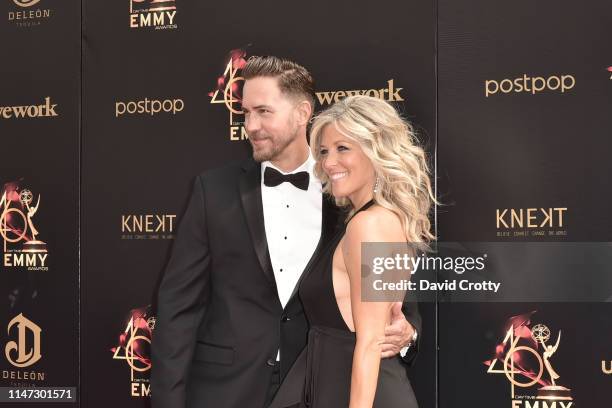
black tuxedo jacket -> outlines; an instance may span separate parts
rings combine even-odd
[[[280,369],[282,379],[306,344],[308,325],[296,289],[283,310],[278,295],[266,240],[261,195],[261,171],[259,163],[249,160],[244,163],[231,165],[204,173],[196,178],[189,203],[178,230],[171,256],[157,294],[157,319],[152,341],[151,393],[153,408],[172,408],[195,407],[228,408],[263,407],[279,349],[281,354]],[[321,239],[313,257],[331,238],[343,219],[341,213],[328,198],[323,198],[323,213]],[[415,303],[406,303],[404,309],[408,319],[420,332],[420,319]]]

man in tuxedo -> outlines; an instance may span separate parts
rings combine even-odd
[[[154,408],[210,407],[215,408],[264,408],[269,404],[280,382],[306,344],[308,325],[296,290],[302,271],[330,239],[344,216],[330,199],[322,195],[321,183],[313,174],[314,161],[310,153],[306,133],[314,108],[314,85],[310,73],[297,63],[273,57],[252,57],[241,72],[245,80],[242,105],[245,116],[245,126],[253,151],[253,159],[206,172],[196,178],[188,206],[180,224],[170,260],[158,290],[156,329],[152,341],[151,395]],[[383,347],[385,357],[401,352],[407,365],[416,353],[415,334],[420,331],[420,319],[415,303],[406,302],[402,307],[398,304]]]

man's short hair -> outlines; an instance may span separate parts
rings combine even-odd
[[[242,77],[246,80],[252,79],[258,77],[270,77],[277,78],[280,91],[288,95],[305,98],[310,103],[314,111],[315,104],[314,89],[314,82],[310,73],[307,69],[295,62],[277,57],[273,56],[252,56],[248,60],[241,73]]]

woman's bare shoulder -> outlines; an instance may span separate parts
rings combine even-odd
[[[375,205],[370,208],[355,215],[347,225],[346,236],[349,241],[372,242],[396,242],[405,240],[405,235],[401,223],[400,218],[392,211],[379,205]]]

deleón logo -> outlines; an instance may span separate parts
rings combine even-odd
[[[176,214],[121,214],[121,225],[122,239],[174,239],[173,235],[176,224]]]
[[[557,336],[553,336],[550,329],[543,324],[537,324],[531,327],[531,318],[535,311],[510,318],[507,327],[503,341],[495,347],[495,357],[483,363],[489,367],[486,373],[493,374],[503,374],[510,383],[511,387],[511,408],[570,408],[574,404],[570,389],[559,384],[560,374],[556,371],[553,356],[558,352],[561,339],[561,331],[558,331]],[[526,392],[537,384],[539,387],[535,395],[519,393],[517,389],[522,389]]]
[[[34,105],[10,106],[0,106],[0,119],[19,119],[30,118],[53,117],[59,116],[56,110],[58,104],[53,104],[51,101],[51,97],[46,97],[43,104]]]
[[[515,79],[489,80],[485,80],[485,98],[500,92],[504,94],[515,93],[529,93],[533,95],[546,91],[556,91],[561,93],[565,93],[574,88],[576,81],[575,76],[567,74],[552,75],[547,78],[539,76],[531,77],[525,74]]]
[[[47,262],[48,255],[46,243],[38,239],[39,232],[35,226],[34,218],[39,209],[41,201],[40,195],[35,199],[34,194],[28,189],[20,189],[20,182],[5,183],[0,200],[0,234],[3,240],[3,267],[26,267],[30,270],[48,271]]]
[[[124,331],[120,334],[118,346],[112,348],[113,355],[113,359],[124,360],[130,366],[131,397],[148,397],[150,394],[150,387],[147,372],[151,369],[150,349],[152,334],[155,327],[155,317],[150,314],[150,306],[137,309],[131,311],[129,320]]]
[[[246,62],[246,50],[242,49],[231,50],[222,75],[217,78],[216,89],[207,94],[211,99],[210,104],[224,104],[229,114],[229,137],[230,141],[246,140],[248,137],[244,125],[244,113],[241,106],[242,96],[242,87],[245,79],[239,75]]]
[[[175,115],[184,109],[184,101],[181,99],[169,99],[161,100],[144,98],[146,99],[135,101],[126,101],[128,102],[118,101],[115,104],[115,116],[117,117],[122,116],[127,114],[131,115],[138,114],[146,114],[152,116],[163,112]]]
[[[27,367],[32,365],[42,358],[40,344],[42,330],[40,327],[28,319],[21,313],[9,322],[7,329],[9,335],[15,325],[17,328],[17,341],[10,341],[6,344],[5,351],[6,357],[11,364],[16,367],[21,368]]]
[[[394,78],[387,81],[386,87],[378,89],[350,90],[340,91],[323,91],[315,93],[320,105],[323,106],[331,104],[349,96],[362,95],[370,96],[391,102],[400,101],[404,101],[403,97],[399,94],[404,88],[396,88],[394,82]]]
[[[42,0],[13,0],[13,3],[20,8],[18,8],[8,12],[8,21],[13,22],[19,27],[28,27],[40,25],[42,21],[51,17],[51,9],[42,9],[40,8],[25,10],[39,3]]]
[[[130,0],[130,28],[143,28],[152,27],[157,30],[168,29],[175,29],[178,27],[175,21],[177,11],[175,0]]]
[[[496,209],[496,225],[498,237],[523,237],[566,236],[567,232],[565,223],[568,207],[559,207],[537,208],[533,208],[514,208]]]

